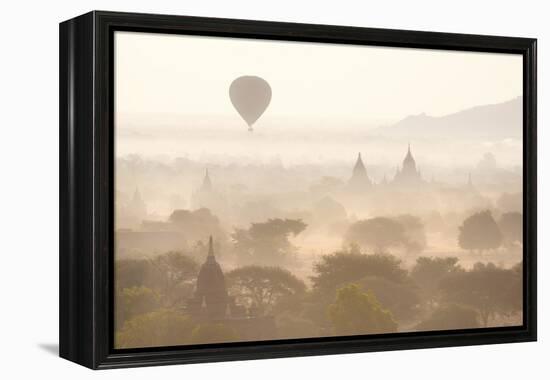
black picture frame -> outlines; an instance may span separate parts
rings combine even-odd
[[[537,336],[537,246],[537,207],[536,126],[537,122],[536,39],[394,30],[256,21],[94,11],[60,23],[60,184],[60,356],[93,369],[316,355],[453,346],[535,341]],[[485,52],[514,53],[523,55],[523,194],[524,225],[523,278],[523,326],[346,337],[335,337],[205,345],[117,350],[113,348],[113,174],[114,158],[113,125],[113,34],[117,30],[296,41]]]

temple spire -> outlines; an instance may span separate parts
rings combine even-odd
[[[209,176],[209,172],[207,167],[205,174],[205,177],[204,177],[201,189],[203,191],[211,191],[212,189],[212,185],[211,180]]]
[[[408,148],[407,153],[405,159],[405,160],[410,161],[414,161],[414,159],[412,155],[411,149],[411,145],[409,141],[408,146]]]
[[[366,169],[362,160],[361,154],[359,151],[356,163],[354,168],[354,172],[365,172],[366,175]]]
[[[208,253],[208,257],[214,257],[213,240],[212,236],[210,234],[209,240]]]
[[[131,200],[131,206],[134,214],[141,218],[146,216],[147,212],[146,205],[143,199],[139,190],[140,189],[136,187]]]
[[[410,142],[409,141],[407,153],[403,162],[403,171],[408,171],[415,172],[417,171],[416,167],[416,163],[415,160],[412,155]]]
[[[360,151],[357,157],[357,159],[352,172],[352,176],[348,182],[348,184],[355,188],[357,190],[362,189],[360,188],[365,188],[371,185],[371,182],[368,176],[367,171],[362,159]]]
[[[225,317],[227,305],[229,300],[225,283],[225,277],[219,263],[215,260],[214,253],[212,236],[209,236],[209,241],[208,254],[206,259],[199,271],[197,279],[195,295],[193,302],[196,308],[193,312],[201,316],[218,320]]]
[[[394,183],[406,186],[422,184],[424,182],[421,176],[420,169],[416,166],[416,162],[412,154],[411,145],[410,140],[408,143],[407,152],[405,157],[401,169],[396,169],[396,174],[393,181]]]

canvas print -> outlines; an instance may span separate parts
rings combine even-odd
[[[119,349],[256,341],[470,329],[522,325],[522,256],[523,208],[522,55],[164,34],[116,31],[114,38],[114,150],[115,155],[114,346]]]

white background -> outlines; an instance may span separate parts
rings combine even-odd
[[[550,178],[550,137],[545,127],[550,84],[545,68],[549,65],[550,35],[549,11],[543,1],[425,1],[421,0],[379,1],[273,1],[185,1],[142,0],[110,1],[12,1],[3,3],[1,21],[0,92],[2,96],[0,119],[0,170],[2,174],[0,219],[2,226],[0,249],[0,306],[0,377],[4,379],[30,378],[83,379],[95,377],[125,379],[215,379],[291,379],[303,377],[311,379],[357,378],[410,379],[542,379],[550,376],[548,315],[549,283],[545,277],[549,272],[545,254],[549,247],[548,222],[550,207],[545,198]],[[94,372],[56,357],[58,334],[58,22],[94,9],[174,14],[421,30],[535,37],[539,39],[539,118],[539,343],[530,343],[300,358],[117,370]]]

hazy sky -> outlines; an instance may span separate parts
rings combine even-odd
[[[280,152],[280,146],[259,141],[262,134],[284,136],[285,131],[308,133],[326,145],[331,133],[324,135],[323,130],[353,128],[358,131],[393,123],[409,115],[424,113],[435,116],[448,114],[473,106],[504,102],[522,94],[522,56],[516,55],[306,43],[124,32],[115,32],[116,129],[119,139],[118,152],[123,153],[151,148],[152,138],[184,137],[192,146],[185,147],[185,141],[175,147],[160,150],[177,155],[213,149],[201,144],[215,135],[220,140],[217,149],[224,151],[224,140],[245,140],[252,146],[260,146],[261,152]],[[247,126],[232,106],[228,93],[231,82],[242,74],[259,76],[268,81],[272,89],[271,103],[255,125],[255,136],[246,133]],[[149,139],[137,145],[121,138],[145,136]],[[296,146],[297,152],[304,149]]]
[[[265,118],[277,116],[309,119],[313,117],[372,120],[397,120],[411,114],[426,112],[431,115],[443,115],[476,105],[496,103],[508,100],[522,94],[522,56],[515,55],[340,45],[155,34],[116,32],[117,88],[119,99],[117,111],[121,113],[176,113],[217,114],[233,118],[237,117],[228,97],[228,88],[233,79],[242,75],[256,75],[268,80],[273,90],[272,102],[265,114]]]

